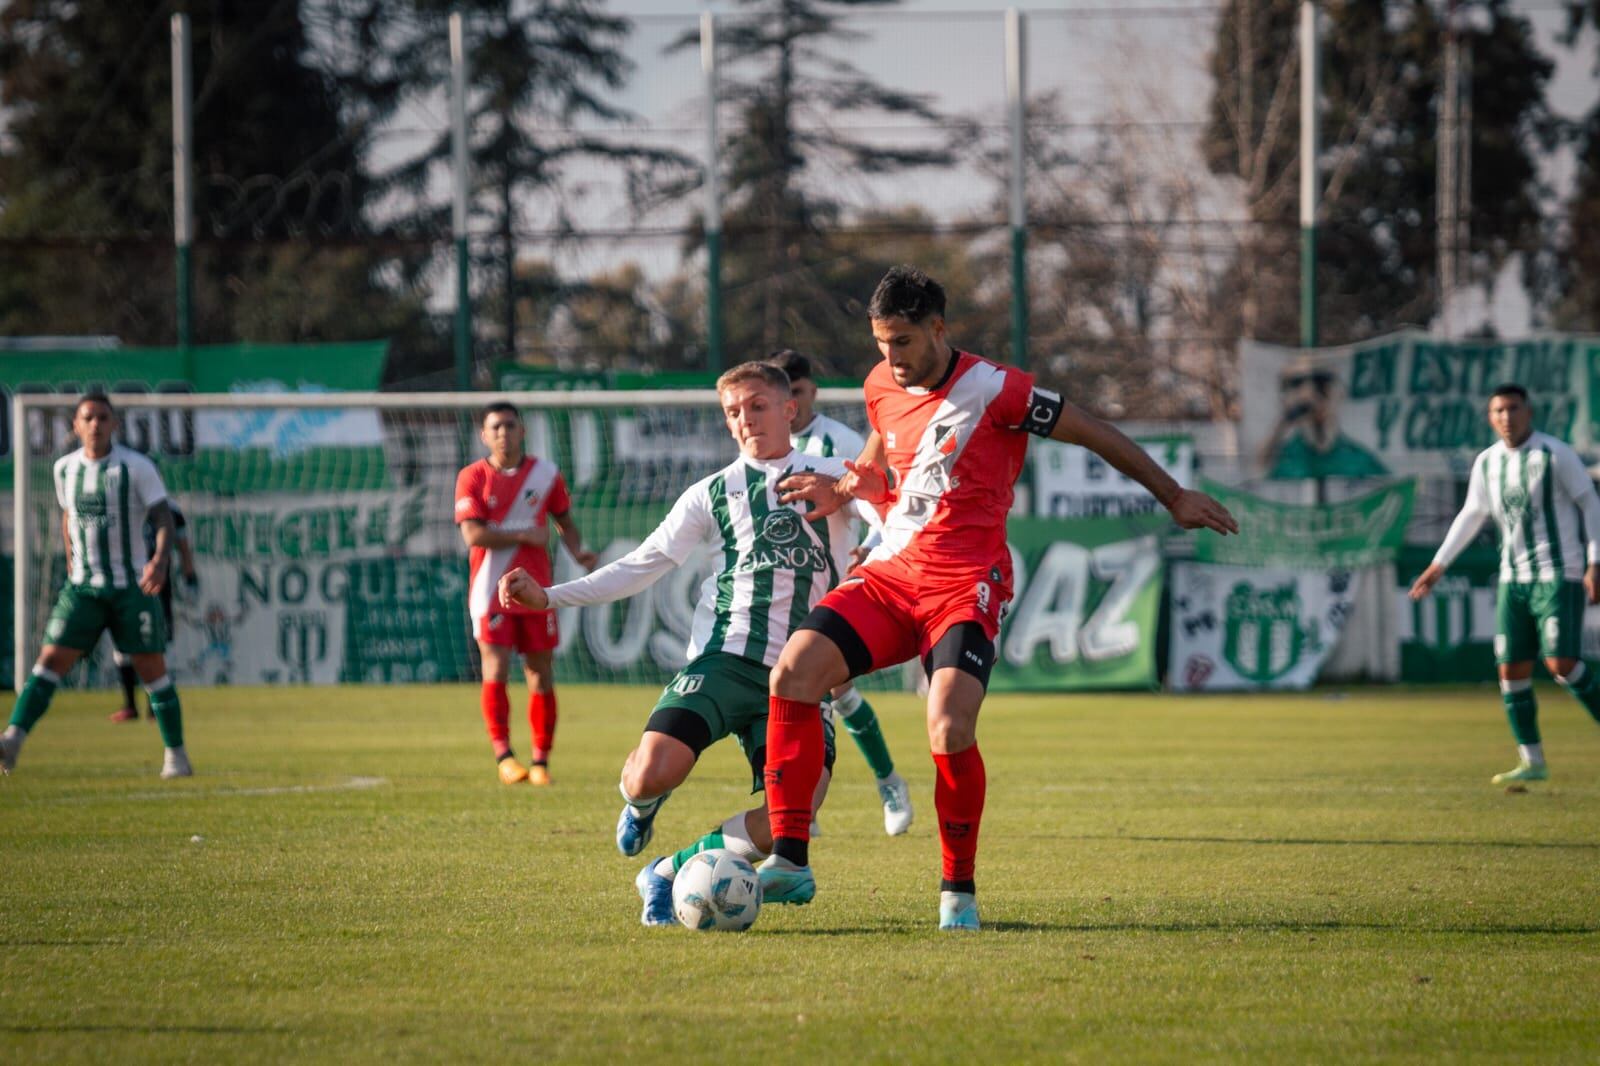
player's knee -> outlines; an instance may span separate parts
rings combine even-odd
[[[1551,674],[1559,681],[1566,681],[1571,674],[1575,671],[1579,663],[1579,659],[1565,658],[1550,658],[1545,661],[1545,665]]]
[[[930,714],[927,724],[930,750],[941,753],[960,752],[970,747],[976,742],[975,733],[975,722],[967,721],[955,716]]]
[[[826,684],[819,681],[815,669],[807,665],[804,653],[791,651],[791,645],[786,645],[777,662],[770,672],[770,691],[772,695],[809,702],[819,701],[828,691]]]

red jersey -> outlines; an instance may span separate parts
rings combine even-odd
[[[864,566],[886,577],[915,580],[922,576],[998,569],[1009,590],[1012,566],[1006,540],[1006,521],[1026,452],[1028,432],[1023,428],[1033,398],[1034,376],[958,350],[954,369],[937,388],[902,387],[895,382],[887,362],[879,362],[865,380],[865,401],[870,424],[882,439],[896,482],[884,521],[881,542]]]
[[[526,456],[514,470],[498,471],[486,458],[461,469],[456,483],[455,522],[477,520],[494,529],[521,530],[541,526],[550,514],[563,515],[571,509],[570,495],[557,468],[553,462]],[[533,614],[522,606],[499,607],[496,590],[499,580],[513,566],[522,567],[546,587],[553,582],[548,552],[539,546],[525,545],[514,548],[470,548],[470,570],[469,613],[474,620],[490,614]]]

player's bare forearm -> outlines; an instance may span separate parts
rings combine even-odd
[[[1587,602],[1591,605],[1600,604],[1600,563],[1592,563],[1587,566],[1583,581]]]
[[[1096,453],[1118,470],[1142,485],[1165,507],[1169,508],[1182,490],[1178,483],[1150,457],[1144,449],[1114,426],[1063,400],[1061,415],[1050,435],[1052,439],[1081,446]]]
[[[175,527],[169,504],[164,500],[150,507],[146,519],[153,525],[155,532],[154,552],[144,568],[138,587],[147,594],[157,596],[166,583],[171,550],[175,535]]]
[[[1145,487],[1170,514],[1175,522],[1184,529],[1208,529],[1221,534],[1238,533],[1238,523],[1224,506],[1207,494],[1184,488],[1154,461],[1143,448],[1112,425],[1069,403],[1063,402],[1061,415],[1051,433],[1052,439],[1078,445],[1097,453],[1115,468]]]
[[[489,549],[516,548],[527,545],[544,546],[548,543],[548,529],[542,524],[527,529],[517,530],[491,528],[484,521],[466,520],[460,526],[462,536],[466,546]]]
[[[562,542],[571,557],[588,571],[593,571],[598,562],[598,556],[596,552],[584,548],[581,531],[569,513],[552,516],[558,527]]]

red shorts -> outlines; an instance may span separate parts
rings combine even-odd
[[[967,622],[978,623],[992,642],[998,634],[1001,620],[1011,589],[991,571],[970,572],[942,580],[925,578],[914,585],[865,567],[830,592],[817,604],[835,612],[856,632],[870,654],[874,671],[927,655],[952,627]]]
[[[510,647],[524,655],[556,649],[559,642],[557,611],[551,610],[542,612],[510,614],[491,613],[477,620],[475,627],[475,639],[490,645]]]

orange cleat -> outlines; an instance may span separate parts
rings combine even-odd
[[[527,776],[530,783],[535,786],[547,786],[551,784],[551,778],[547,766],[539,763],[528,767]]]
[[[509,755],[498,761],[498,774],[501,782],[507,785],[515,785],[529,780],[529,771],[513,757]]]

